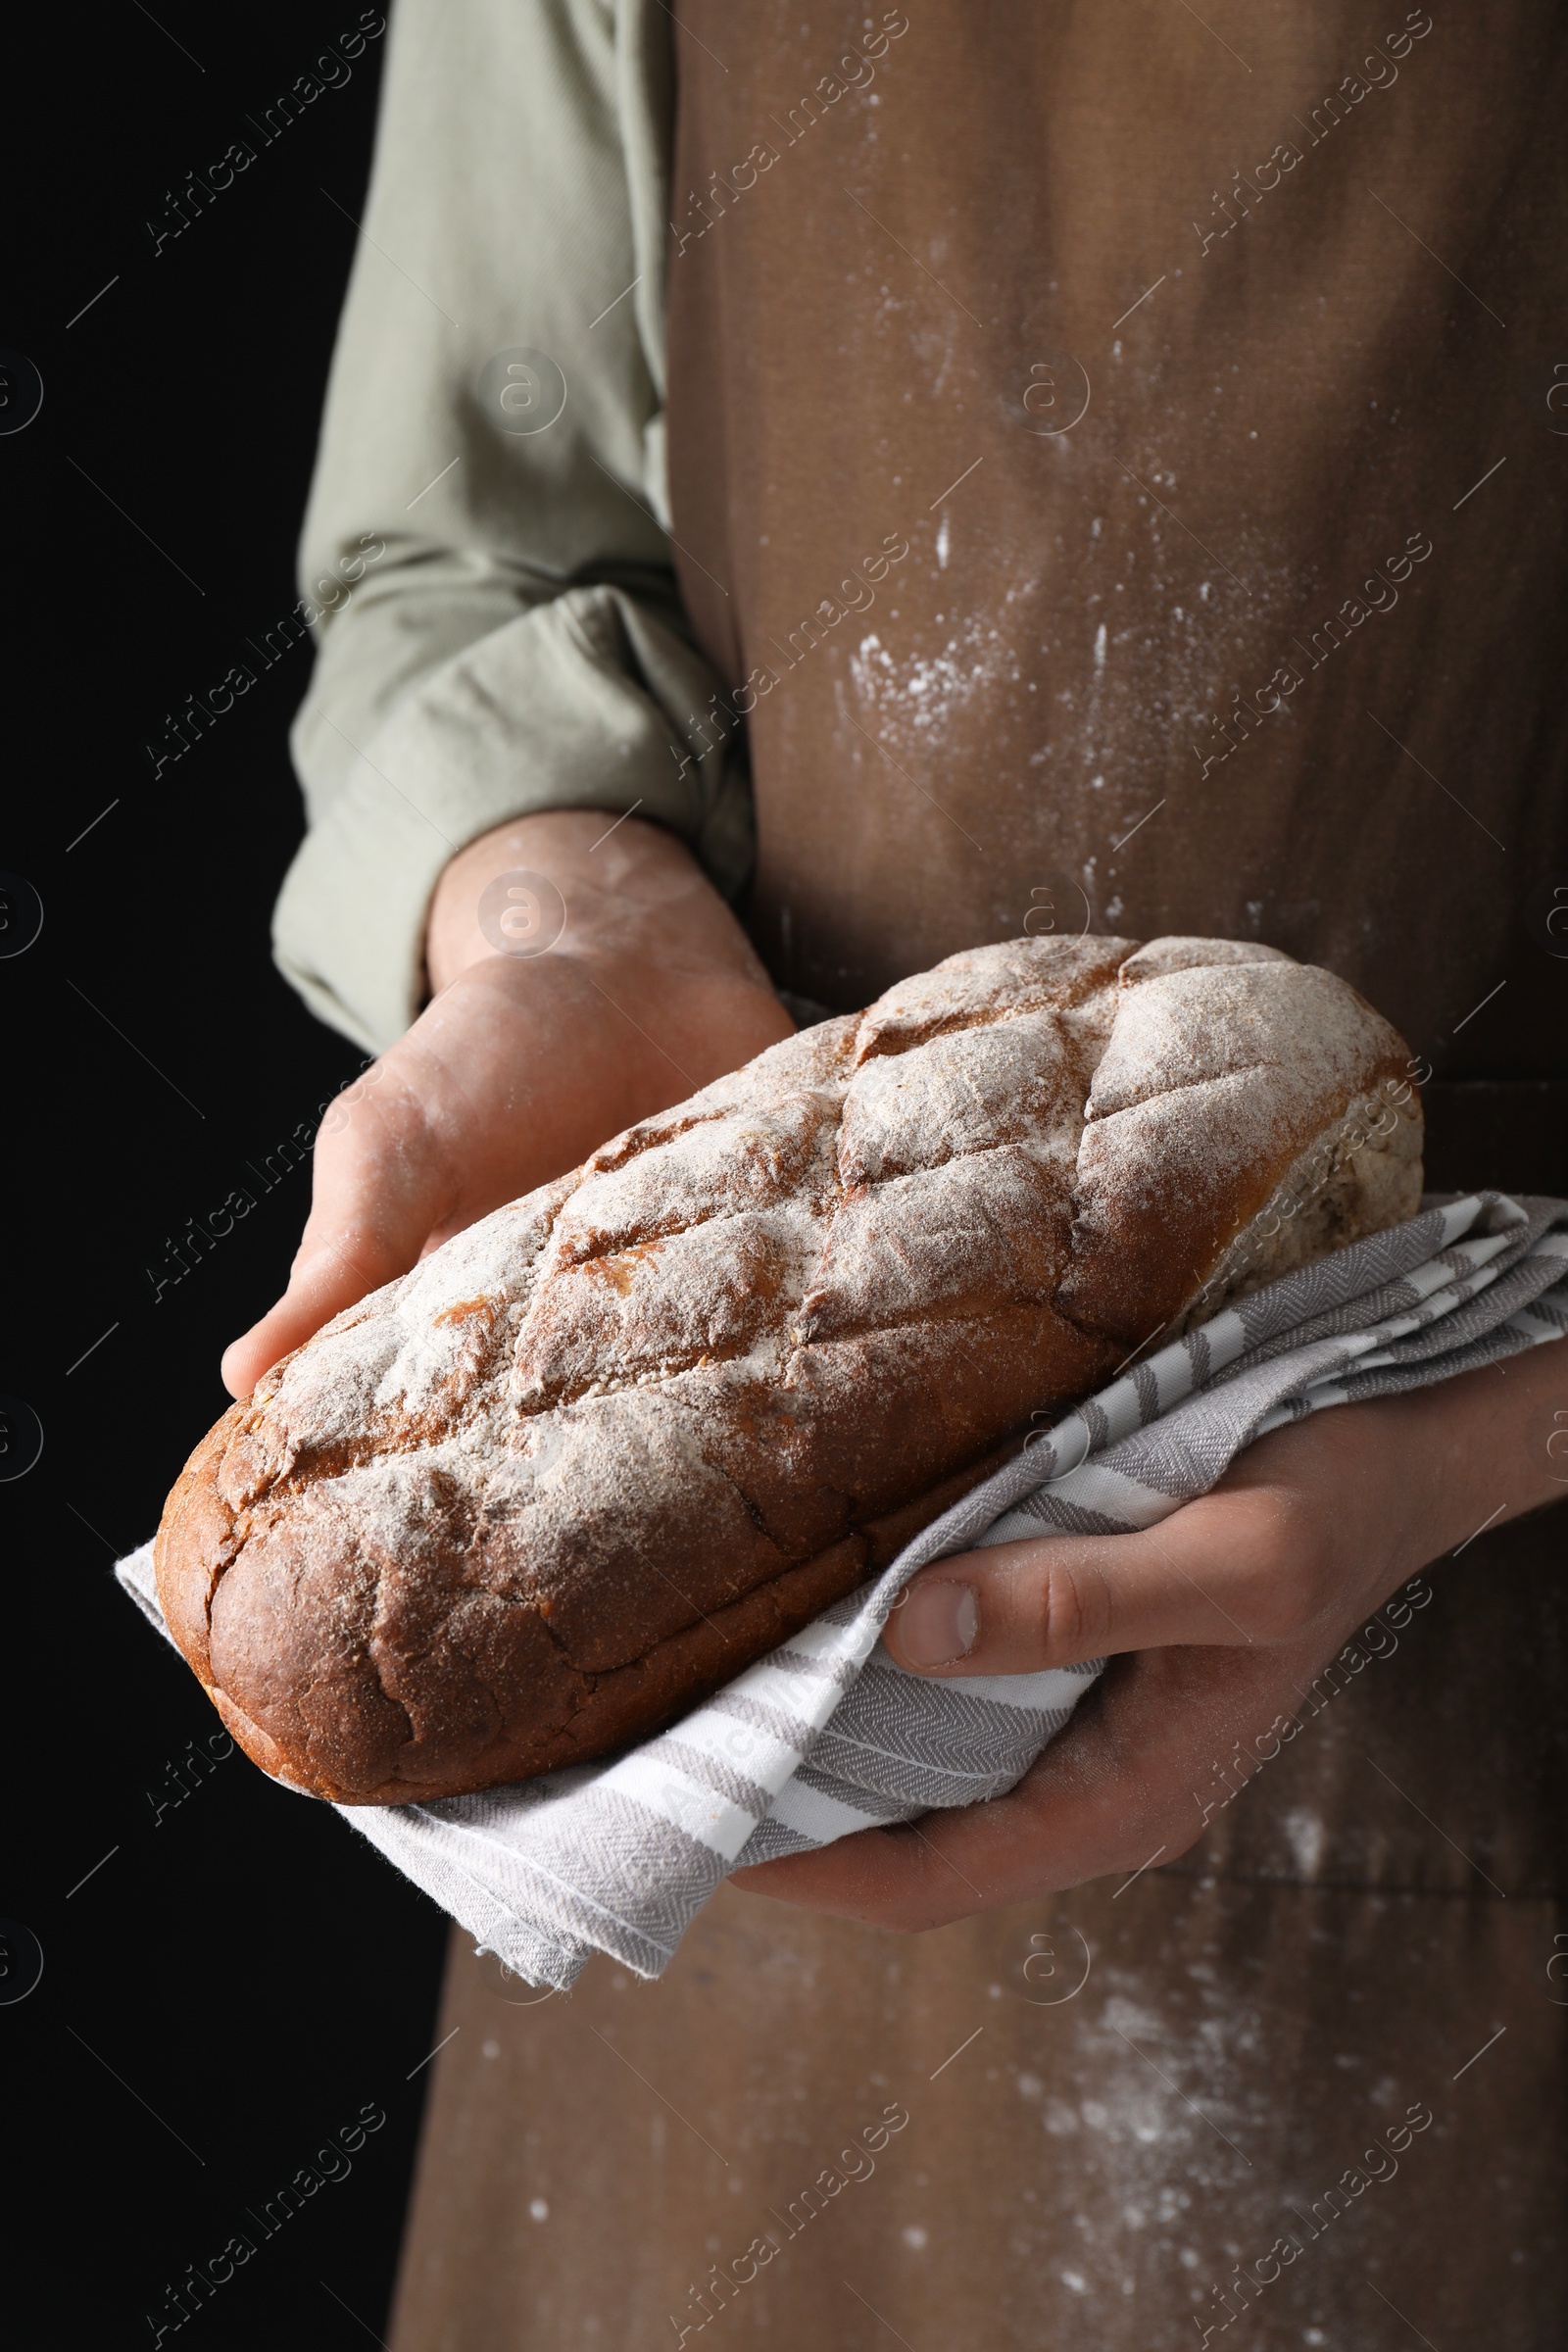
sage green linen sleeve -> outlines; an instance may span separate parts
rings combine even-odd
[[[667,25],[650,0],[402,0],[392,22],[372,178],[338,338],[303,542],[301,583],[317,615],[318,662],[291,738],[310,826],[274,911],[278,965],[324,1021],[379,1052],[419,1010],[426,906],[439,872],[456,851],[507,817],[557,806],[630,809],[667,824],[690,843],[721,889],[738,889],[751,865],[751,808],[743,765],[696,728],[717,682],[692,644],[668,562],[662,444],[665,175],[671,101]],[[544,353],[560,376],[537,367],[503,406],[496,383],[517,352]]]

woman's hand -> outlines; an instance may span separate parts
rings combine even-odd
[[[735,1873],[744,1889],[889,1927],[912,1931],[1177,1857],[1200,1837],[1236,1745],[1257,1766],[1347,1639],[1408,1578],[1481,1530],[1568,1494],[1568,1465],[1546,1452],[1568,1399],[1568,1347],[1549,1345],[1425,1392],[1334,1408],[1264,1438],[1242,1455],[1215,1489],[1147,1532],[1104,1538],[1045,1537],[944,1559],[913,1579],[884,1637],[901,1666],[945,1678],[1031,1671],[1113,1653],[1111,1666],[1059,1738],[1009,1795]]]
[[[574,1166],[618,1130],[679,1101],[791,1032],[792,1024],[734,916],[673,835],[637,819],[577,810],[540,813],[499,828],[463,851],[444,871],[433,900],[426,947],[433,1000],[413,1027],[330,1106],[316,1142],[311,1211],[283,1298],[223,1355],[223,1380],[236,1398],[330,1317],[481,1216]],[[498,953],[478,925],[477,904],[488,883],[514,868],[545,875],[564,901],[565,928],[550,952],[522,957]]]

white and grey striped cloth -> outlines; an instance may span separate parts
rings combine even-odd
[[[1111,1535],[1153,1524],[1213,1486],[1239,1451],[1263,1433],[1327,1406],[1421,1386],[1568,1335],[1568,1201],[1487,1194],[1428,1202],[1414,1219],[1280,1279],[1161,1350],[1031,1441],[1017,1457],[924,1531],[890,1567],[662,1735],[610,1762],[579,1766],[483,1794],[394,1808],[342,1808],[346,1820],[517,1974],[539,1986],[565,1988],[597,1948],[647,1978],[662,1972],[691,1921],[731,1869],[1008,1790],[1060,1730],[1104,1661],[1021,1677],[926,1680],[900,1672],[878,1639],[901,1587],[922,1565],[967,1548],[1054,1531]],[[148,1544],[118,1565],[120,1580],[161,1631]]]

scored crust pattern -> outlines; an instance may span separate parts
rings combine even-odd
[[[1418,1108],[1347,1147],[1356,1113],[1403,1078],[1404,1044],[1344,982],[1256,945],[1092,938],[1013,942],[967,953],[895,987],[868,1009],[796,1035],[687,1102],[617,1136],[572,1174],[489,1216],[327,1326],[216,1425],[170,1496],[156,1550],[161,1602],[172,1631],[241,1744],[271,1773],[338,1801],[392,1802],[463,1793],[605,1752],[663,1724],[851,1590],[995,1462],[1030,1421],[1102,1382],[1132,1350],[1291,1261],[1411,1214],[1420,1193]],[[1304,1213],[1284,1244],[1267,1240],[1261,1212],[1286,1192]]]

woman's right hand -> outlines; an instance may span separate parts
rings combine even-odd
[[[686,1097],[790,1033],[793,1025],[734,916],[678,840],[658,826],[594,810],[557,810],[514,820],[466,848],[446,867],[432,900],[426,951],[433,998],[416,1022],[330,1106],[315,1144],[312,1206],[284,1296],[223,1354],[222,1376],[233,1396],[246,1396],[266,1370],[342,1309],[398,1275],[467,1224],[577,1164],[618,1130]],[[478,901],[489,882],[515,868],[546,876],[565,904],[565,928],[549,951],[526,957],[498,953],[478,925]]]

